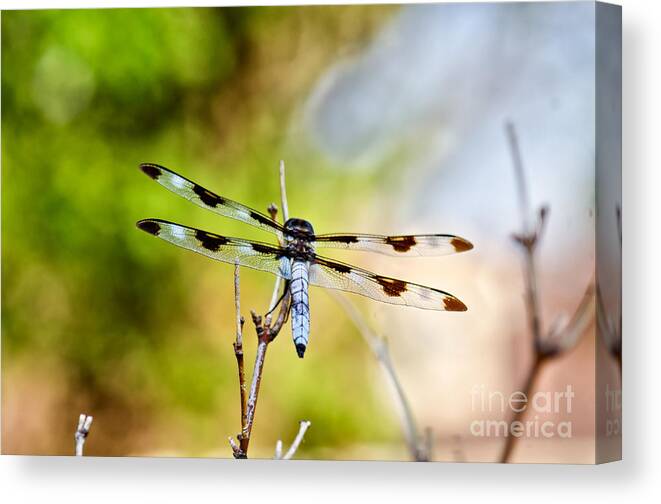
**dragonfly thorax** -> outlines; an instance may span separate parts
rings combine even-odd
[[[310,222],[302,219],[296,218],[290,218],[285,222],[284,227],[288,234],[295,238],[310,238],[310,239],[314,237],[314,231],[313,227]]]
[[[314,231],[312,225],[307,221],[302,219],[292,218],[286,221],[284,227],[286,232],[285,237],[286,247],[290,253],[290,257],[309,262],[313,260],[314,256],[314,248],[312,244],[314,237]]]

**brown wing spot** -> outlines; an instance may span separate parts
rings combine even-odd
[[[195,184],[193,187],[193,191],[195,192],[203,203],[213,208],[219,205],[224,205],[224,199],[217,195],[212,193],[199,185]]]
[[[329,261],[318,261],[321,265],[325,266],[334,270],[340,273],[350,273],[352,269],[350,266],[340,263]]]
[[[334,241],[347,244],[352,243],[356,243],[359,241],[356,235],[338,235],[331,238],[330,237],[330,241]]]
[[[466,311],[467,309],[466,305],[458,299],[454,297],[449,296],[445,296],[443,299],[445,310],[450,311]]]
[[[152,179],[157,180],[162,174],[162,170],[157,166],[152,164],[144,163],[140,165],[141,170]]]
[[[377,282],[381,285],[385,294],[391,297],[399,297],[402,293],[407,291],[407,283],[401,280],[394,279],[386,277],[377,276],[376,278]]]
[[[155,236],[159,235],[161,228],[161,226],[156,222],[148,220],[143,220],[136,223],[138,228]]]
[[[250,217],[254,220],[258,222],[267,226],[271,226],[271,228],[274,224],[274,221],[271,219],[259,213],[254,211],[250,211]]]
[[[417,243],[415,237],[411,235],[407,235],[405,236],[390,236],[386,238],[386,243],[392,246],[395,251],[403,253],[409,251]]]
[[[219,250],[222,245],[229,243],[229,239],[225,237],[219,235],[215,235],[199,230],[197,230],[195,234],[196,239],[200,242],[202,246],[208,250],[215,252]]]
[[[254,251],[258,253],[265,254],[270,254],[276,251],[277,250],[270,246],[257,243],[252,243],[251,246]]]
[[[451,243],[454,248],[456,252],[462,252],[470,250],[473,248],[473,244],[468,241],[458,237],[454,237],[453,239],[452,237]]]

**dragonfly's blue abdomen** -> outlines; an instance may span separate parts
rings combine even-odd
[[[310,328],[310,313],[308,291],[308,283],[309,263],[304,261],[294,260],[292,266],[290,287],[292,299],[291,313],[292,321],[292,334],[294,343],[299,357],[302,358],[308,344]]]

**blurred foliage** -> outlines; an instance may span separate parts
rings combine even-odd
[[[350,209],[342,213],[341,197],[349,190],[370,193],[370,176],[339,173],[309,152],[287,127],[324,69],[339,58],[364,45],[395,8],[384,6],[336,7],[24,11],[2,12],[2,243],[3,449],[5,453],[71,453],[75,420],[81,411],[95,416],[93,439],[86,448],[89,455],[153,454],[230,456],[225,438],[239,429],[236,369],[231,344],[233,333],[232,268],[157,242],[134,229],[136,219],[162,217],[233,235],[269,239],[247,226],[213,216],[162,189],[138,172],[138,162],[151,161],[170,166],[215,191],[263,210],[277,196],[277,160],[288,161],[290,207],[325,229],[350,217]],[[287,327],[269,351],[254,433],[254,455],[270,456],[277,437],[292,438],[302,417],[313,421],[300,456],[313,456],[316,449],[332,447],[340,458],[345,445],[400,441],[398,427],[389,404],[383,401],[383,385],[369,382],[377,367],[359,336],[320,291],[313,292],[313,331],[310,350],[302,362],[296,358]],[[262,311],[268,301],[273,279],[266,274],[242,271],[243,308]],[[247,361],[254,356],[254,341],[248,325]]]

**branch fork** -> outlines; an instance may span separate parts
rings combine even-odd
[[[83,456],[83,450],[86,439],[90,431],[91,425],[94,417],[84,414],[80,414],[78,422],[77,429],[75,433],[75,452],[76,456]]]
[[[571,349],[590,324],[595,311],[595,291],[594,280],[590,280],[582,299],[571,318],[561,316],[557,318],[547,331],[543,331],[537,281],[536,262],[537,248],[545,230],[550,210],[545,204],[538,209],[536,221],[532,226],[529,219],[531,214],[528,191],[517,134],[514,125],[508,122],[506,126],[506,132],[513,163],[517,188],[522,231],[512,234],[512,239],[521,247],[524,256],[525,300],[529,326],[533,342],[534,357],[533,362],[525,380],[522,392],[528,397],[545,363]],[[500,458],[500,462],[508,462],[511,458],[514,446],[519,438],[508,436]],[[524,413],[524,409],[514,414],[512,421],[520,421]]]
[[[247,458],[256,409],[268,345],[275,339],[286,322],[290,310],[291,298],[288,284],[284,283],[283,294],[279,297],[282,279],[277,276],[267,313],[263,317],[251,309],[251,316],[258,342],[254,366],[249,392],[246,397],[247,387],[242,342],[245,319],[241,316],[239,264],[236,262],[234,274],[234,295],[236,319],[236,339],[233,346],[237,362],[240,392],[241,432],[236,436],[236,440],[232,437],[228,438],[235,459],[243,459]],[[284,162],[280,162],[280,180],[281,200],[284,221],[288,219],[288,208],[286,195]],[[267,207],[271,218],[276,221],[278,210],[276,204],[272,203]],[[295,452],[309,426],[308,421],[306,427],[299,432],[301,437],[291,455]],[[273,312],[277,307],[279,303],[280,309],[274,321]]]
[[[309,427],[310,427],[311,423],[310,421],[301,421],[299,425],[299,430],[294,440],[285,454],[282,453],[283,448],[283,444],[281,440],[277,440],[274,459],[279,460],[291,460],[302,442],[306,432]]]

